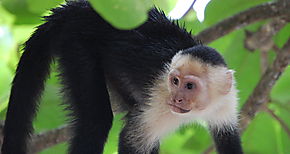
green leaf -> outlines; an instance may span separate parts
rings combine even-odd
[[[35,24],[40,22],[42,20],[39,18],[40,14],[38,14],[31,12],[30,11],[28,8],[27,1],[25,0],[2,0],[2,4],[5,9],[16,17],[15,24]]]
[[[284,27],[282,28],[274,38],[275,45],[276,43],[278,47],[282,48],[283,46],[290,37],[290,23],[289,23]]]
[[[271,95],[272,99],[277,100],[283,102],[289,102],[290,100],[290,86],[289,88],[290,82],[290,66],[288,66],[285,71],[281,76],[279,80],[277,82],[273,88],[272,93],[271,91]]]
[[[165,12],[165,13],[169,13],[175,6],[178,0],[153,0],[154,5],[158,8],[159,8]]]
[[[152,1],[146,0],[89,0],[92,5],[97,12],[107,21],[113,26],[120,29],[130,29],[138,27],[140,25],[146,21],[147,17],[147,13],[152,6]]]
[[[275,132],[277,135],[277,145],[279,152],[279,153],[283,153],[288,154],[290,153],[290,140],[288,135],[286,131],[282,128],[281,123],[280,125],[276,119],[276,123],[278,123],[276,126],[276,132]],[[284,104],[280,104],[283,102],[274,102],[269,105],[269,106],[274,112],[287,126],[289,129],[290,123],[290,119],[289,121],[290,113],[290,106],[289,102],[288,102]]]
[[[14,20],[15,16],[8,11],[2,6],[4,5],[0,5],[0,21],[1,27],[3,23],[4,24],[9,25],[13,23],[15,19]]]
[[[44,150],[39,153],[41,154],[65,154],[68,149],[67,146],[68,148],[67,142],[63,142],[65,143],[58,144],[53,146],[53,147],[45,149]]]
[[[117,149],[119,141],[119,134],[122,128],[123,124],[122,117],[123,119],[124,115],[123,113],[119,113],[114,116],[113,125],[110,131],[107,142],[104,149],[104,154],[117,154],[118,149]]]
[[[189,149],[184,148],[184,145],[188,142],[186,141],[193,137],[194,133],[193,129],[183,128],[182,129],[177,132],[176,132],[165,137],[166,138],[162,141],[161,148],[161,153],[164,154],[174,154],[178,153],[187,154],[191,154],[193,148]]]
[[[58,83],[53,83],[52,81],[48,81],[46,85],[45,90],[43,97],[43,99],[41,99],[40,104],[39,111],[36,118],[34,122],[35,130],[38,132],[55,128],[63,124],[64,124],[67,119],[65,115],[69,112],[64,111],[64,106],[59,105],[64,102],[62,102],[62,98],[60,94],[58,94],[60,90],[60,87]],[[51,78],[48,79],[56,81],[55,79],[57,73],[53,73]]]
[[[285,132],[282,129],[279,123],[272,117],[268,114],[264,112],[260,112],[250,124],[243,135],[242,139],[244,150],[245,153],[254,154],[286,154],[286,151],[289,151],[289,139]]]
[[[194,130],[194,134],[188,139],[187,140],[183,147],[183,149],[189,149],[187,150],[191,153],[203,153],[204,150],[211,144],[212,140],[211,135],[210,137],[209,131],[205,128],[202,127],[198,125],[191,128],[190,128],[193,132]],[[186,139],[185,137],[184,140]]]
[[[48,10],[49,10],[54,7],[55,7],[59,4],[63,2],[65,0],[27,0],[28,8],[31,12],[38,14],[41,14]]]
[[[266,2],[270,0],[254,0],[250,1],[240,0],[212,0],[208,5],[205,12],[205,19],[204,23],[210,25],[214,24],[217,22],[230,16],[245,10],[249,8]]]

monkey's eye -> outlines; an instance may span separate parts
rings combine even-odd
[[[190,90],[194,88],[196,86],[192,83],[187,83],[186,86],[186,88]]]
[[[179,84],[179,80],[175,77],[174,76],[173,80],[172,80],[174,85],[178,85]]]

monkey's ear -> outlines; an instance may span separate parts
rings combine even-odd
[[[221,94],[224,95],[228,94],[231,90],[233,82],[233,78],[234,70],[228,70],[226,71],[225,80],[224,87],[221,91]]]

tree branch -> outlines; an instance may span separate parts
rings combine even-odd
[[[28,147],[29,151],[28,153],[33,154],[39,153],[40,152],[45,149],[46,149],[55,145],[69,140],[71,135],[70,134],[70,129],[69,125],[64,125],[58,128],[37,134],[32,135],[31,140],[30,138],[30,143]],[[3,142],[3,135],[4,121],[0,121],[0,148]]]
[[[275,19],[260,27],[258,31],[256,32],[254,32],[246,31],[246,36],[244,44],[245,44],[245,48],[251,51],[253,51],[257,49],[259,49],[263,52],[266,52],[274,48],[274,44],[275,45],[272,39],[274,35],[282,29],[287,23],[287,20],[289,19],[279,18],[275,18]]]
[[[276,1],[278,2],[267,3],[260,5],[254,7],[242,12],[230,17],[199,33],[196,37],[206,44],[211,42],[235,30],[250,24],[258,21],[263,20],[270,18],[282,16],[289,16],[290,14],[290,1]]]
[[[45,149],[46,149],[55,145],[69,140],[71,135],[70,134],[70,129],[68,125],[65,125],[58,128],[37,134],[33,135],[31,139],[29,147],[29,152],[27,153],[35,154],[40,152]]]
[[[268,68],[257,85],[252,94],[248,99],[244,105],[241,110],[241,117],[240,126],[243,131],[246,127],[247,127],[249,123],[254,117],[257,111],[260,109],[261,105],[268,101],[268,97],[271,90],[276,82],[279,78],[282,73],[289,63],[290,59],[290,39],[289,39],[284,46],[278,53],[276,58],[271,67],[268,67]]]
[[[280,17],[281,18],[274,18],[273,20],[262,26],[260,28],[257,32],[251,32],[246,30],[246,37],[244,42],[245,46],[249,51],[253,51],[257,49],[261,50],[260,51],[260,63],[262,75],[265,72],[269,64],[268,55],[269,51],[272,49],[276,48],[276,44],[275,46],[273,39],[272,41],[273,36],[277,33],[287,24],[287,20],[290,20],[288,19],[284,19]]]

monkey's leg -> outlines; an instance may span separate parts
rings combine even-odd
[[[73,124],[73,136],[69,149],[69,154],[101,154],[108,135],[110,129],[112,124],[113,116],[109,100],[109,97],[105,82],[105,78],[103,73],[103,69],[99,63],[97,62],[101,62],[91,55],[85,55],[88,51],[78,47],[77,45],[74,48],[73,44],[80,44],[76,42],[72,43],[70,48],[65,51],[70,51],[70,53],[64,54],[60,58],[60,62],[63,73],[65,89],[69,99],[69,103],[71,103],[72,114],[74,119]]]
[[[137,108],[134,112],[136,113],[129,113],[127,116],[125,127],[123,129],[120,134],[119,141],[119,154],[158,154],[159,152],[159,139],[156,137],[150,135],[154,133],[150,133],[147,128],[148,128],[147,124],[142,122],[142,112],[138,112]]]

